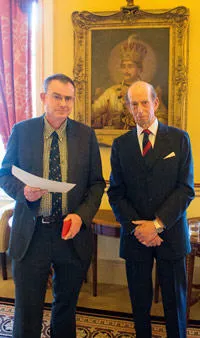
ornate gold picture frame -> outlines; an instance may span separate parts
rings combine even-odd
[[[161,10],[143,11],[132,4],[124,7],[118,12],[91,13],[87,12],[73,12],[72,17],[74,29],[74,78],[76,86],[75,119],[94,128],[100,145],[111,146],[114,138],[134,127],[134,122],[127,109],[124,97],[130,81],[134,82],[134,77],[152,83],[156,89],[161,102],[157,113],[159,120],[167,124],[184,129],[186,128],[187,103],[188,77],[188,52],[189,10],[185,7],[179,7],[168,10]]]

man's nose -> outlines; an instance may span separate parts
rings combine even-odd
[[[62,97],[62,99],[60,101],[60,105],[65,106],[67,102],[65,98],[66,97]]]
[[[143,107],[142,103],[139,102],[138,105],[138,112],[143,112]]]

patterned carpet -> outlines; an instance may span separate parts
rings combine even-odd
[[[134,325],[129,315],[113,313],[106,311],[95,310],[79,308],[77,311],[77,338],[134,338],[135,336]],[[13,317],[14,311],[14,307],[11,301],[6,301],[0,300],[0,338],[8,338],[12,337]],[[160,321],[153,321],[152,327],[153,333],[153,338],[166,338],[166,333],[164,324]],[[41,338],[46,338],[50,337],[49,330],[49,325],[51,312],[49,307],[44,310],[43,326]],[[187,338],[200,338],[200,325],[196,325],[188,328],[188,333]]]

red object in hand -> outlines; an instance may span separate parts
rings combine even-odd
[[[65,220],[63,221],[62,234],[62,238],[64,238],[67,234],[71,226],[71,219],[67,220]]]

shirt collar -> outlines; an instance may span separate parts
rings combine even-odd
[[[154,136],[156,136],[158,128],[158,119],[156,118],[155,120],[148,129],[149,129]],[[141,135],[144,129],[145,128],[143,128],[138,125],[136,125],[137,130],[137,134],[138,136]]]
[[[51,126],[45,116],[44,118],[44,128],[45,136],[46,138],[50,138],[53,132],[56,131],[58,135],[59,140],[62,141],[63,139],[67,124],[67,118],[62,124],[59,129],[56,129],[56,130]]]

